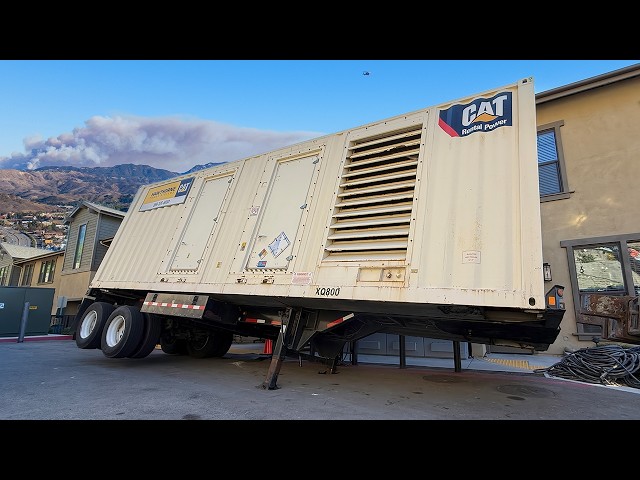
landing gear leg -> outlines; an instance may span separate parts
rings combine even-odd
[[[271,390],[277,389],[277,379],[283,362],[286,356],[287,346],[290,335],[290,331],[296,331],[301,315],[301,310],[296,310],[294,318],[291,318],[293,310],[288,308],[281,314],[281,328],[277,340],[273,349],[271,362],[269,368],[265,381],[260,386],[261,388]]]
[[[330,373],[332,374],[336,374],[337,372],[337,366],[340,360],[340,355],[338,355],[332,360],[330,368]]]

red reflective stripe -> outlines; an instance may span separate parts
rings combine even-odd
[[[327,324],[327,328],[332,328],[332,327],[341,323],[344,321],[349,319],[353,317],[355,315],[352,313],[337,319]]]
[[[200,310],[205,308],[205,306],[194,305],[184,304],[171,304],[167,303],[151,302],[144,302],[145,305],[153,306],[170,307],[176,308],[191,309]]]
[[[243,321],[246,323],[256,323],[274,325],[281,325],[281,321],[273,320],[271,321],[262,319],[250,318],[246,317]]]
[[[327,324],[327,328],[330,328],[338,324],[343,322],[344,321],[344,317],[343,317]]]

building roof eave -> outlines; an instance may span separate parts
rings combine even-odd
[[[80,204],[75,207],[73,211],[68,214],[63,221],[63,224],[67,225],[71,223],[73,218],[77,213],[80,209],[85,208],[92,211],[96,212],[98,214],[102,214],[122,219],[127,213],[90,202],[86,201],[82,201]]]
[[[604,74],[586,79],[536,94],[536,105],[537,105],[594,89],[624,80],[640,76],[640,63]]]

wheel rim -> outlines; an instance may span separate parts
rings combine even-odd
[[[210,340],[210,336],[207,336],[203,338],[198,338],[192,341],[191,344],[192,348],[197,351],[202,350],[207,346]]]
[[[125,332],[125,326],[126,324],[124,316],[120,315],[114,317],[108,326],[105,336],[105,342],[109,347],[113,347],[119,343],[123,336]]]
[[[83,338],[87,338],[95,328],[97,321],[97,314],[95,311],[91,311],[90,313],[85,316],[82,322],[80,332],[80,336]]]

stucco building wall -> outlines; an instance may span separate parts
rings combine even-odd
[[[559,245],[561,241],[637,233],[640,240],[640,218],[635,210],[640,201],[640,189],[638,185],[640,173],[640,78],[636,77],[537,105],[537,127],[561,121],[560,131],[570,198],[541,202],[541,213],[544,261],[551,265],[553,281],[545,283],[548,288],[557,283],[565,286],[566,313],[561,325],[561,334],[547,352],[555,354],[562,354],[567,346],[571,350],[595,345],[590,341],[580,341],[577,336],[576,319],[567,250]]]

